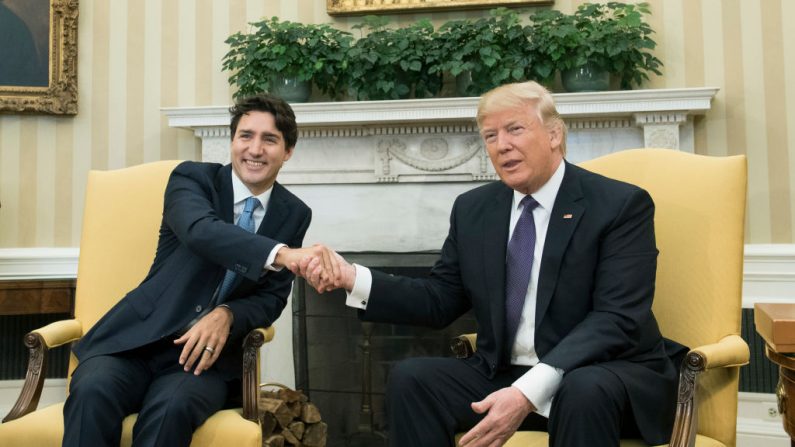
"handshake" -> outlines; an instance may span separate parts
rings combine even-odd
[[[356,268],[333,250],[321,244],[316,244],[310,247],[298,248],[283,247],[277,253],[274,265],[286,267],[296,275],[304,278],[318,293],[322,293],[344,287],[348,291],[352,290],[356,276]]]

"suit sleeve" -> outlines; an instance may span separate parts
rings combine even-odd
[[[213,186],[214,176],[190,163],[181,163],[172,173],[166,189],[164,208],[164,222],[174,233],[180,242],[195,254],[212,263],[233,271],[253,281],[259,279],[268,256],[278,242],[263,236],[250,233],[243,229],[224,221],[218,216],[211,199],[216,192]]]
[[[440,258],[433,267],[429,278],[412,278],[390,275],[371,269],[373,276],[371,292],[366,311],[361,313],[362,318],[368,321],[383,322],[441,328],[448,325],[471,308],[471,302],[464,290],[461,278],[458,253],[456,215],[457,201],[451,214],[450,229],[442,248]]]
[[[657,252],[654,233],[654,205],[647,192],[637,189],[627,196],[616,217],[600,235],[598,259],[594,273],[594,284],[591,297],[593,309],[562,340],[539,360],[543,362],[566,371],[582,366],[616,359],[632,353],[634,346],[643,345],[641,338],[659,333],[647,326],[655,323],[652,317],[651,308],[654,292]]]
[[[279,317],[287,302],[294,278],[293,272],[285,268],[277,272],[271,270],[257,280],[257,285],[252,294],[228,301],[225,303],[233,313],[234,317],[230,338],[241,338],[256,327],[268,327]],[[301,247],[306,232],[311,222],[311,211],[304,206],[300,223],[296,228],[292,239],[287,242],[290,247]]]

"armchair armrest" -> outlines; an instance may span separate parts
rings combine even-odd
[[[677,406],[674,426],[670,443],[670,447],[682,447],[693,446],[697,429],[696,382],[697,375],[707,370],[722,368],[734,368],[749,363],[750,352],[747,344],[741,337],[732,334],[725,337],[716,343],[700,346],[689,351],[680,369],[680,374]]]
[[[750,354],[748,345],[739,335],[728,335],[716,343],[702,346],[691,349],[687,356],[688,363],[691,356],[697,356],[703,358],[704,369],[707,370],[716,368],[727,367],[742,366],[749,363]]]
[[[28,366],[24,383],[17,401],[3,421],[7,422],[21,417],[35,410],[39,402],[46,374],[46,355],[48,350],[79,339],[82,335],[82,324],[77,319],[57,321],[41,328],[32,331],[25,336],[24,343],[28,350]]]
[[[272,340],[275,334],[275,330],[272,326],[267,328],[258,328],[251,331],[245,338],[243,344],[243,363],[242,392],[243,414],[244,418],[255,422],[259,421],[258,407],[259,381],[260,374],[259,367],[259,349],[263,344]]]
[[[41,328],[31,331],[31,334],[38,334],[41,338],[47,349],[51,349],[77,340],[82,337],[83,333],[82,325],[80,321],[75,319],[63,320],[55,322]]]

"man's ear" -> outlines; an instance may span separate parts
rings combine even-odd
[[[292,148],[288,148],[285,152],[285,155],[283,161],[286,161],[290,159],[294,151],[294,147],[290,147]]]
[[[559,148],[562,143],[563,134],[560,123],[556,123],[548,129],[548,135],[549,133],[551,147],[555,148]]]

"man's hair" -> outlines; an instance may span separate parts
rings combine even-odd
[[[480,128],[487,115],[504,110],[532,106],[536,111],[542,123],[546,126],[548,130],[557,127],[562,134],[560,148],[562,155],[566,156],[566,146],[567,128],[565,123],[556,109],[553,97],[547,89],[533,81],[506,84],[498,87],[484,94],[479,101],[477,113],[477,123]]]
[[[273,115],[276,127],[282,134],[284,138],[286,149],[291,149],[295,146],[298,136],[297,126],[294,113],[289,104],[280,98],[266,94],[259,94],[242,98],[236,101],[234,106],[229,109],[229,112],[232,117],[230,122],[231,138],[234,139],[238,124],[242,116],[254,111],[261,112],[266,112]]]

